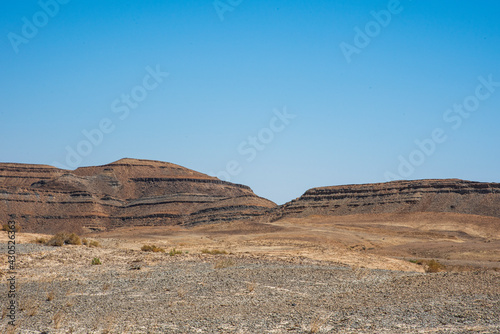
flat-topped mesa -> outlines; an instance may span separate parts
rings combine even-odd
[[[296,217],[303,217],[314,214],[329,215],[369,214],[380,213],[431,212],[450,212],[498,217],[500,218],[500,183],[490,183],[474,182],[455,179],[445,179],[441,180],[429,179],[430,180],[396,181],[384,183],[336,186],[315,188],[308,190],[302,196],[275,209],[272,215],[273,221],[287,216]]]
[[[276,206],[273,202],[256,196],[249,187],[228,182],[170,163],[156,161],[132,159],[122,159],[113,163],[101,166],[83,167],[73,171],[63,170],[48,166],[4,163],[0,163],[0,220],[4,223],[13,216],[26,232],[45,232],[102,230],[125,226],[187,224],[191,225],[231,220],[248,219],[261,215]]]

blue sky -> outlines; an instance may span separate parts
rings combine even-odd
[[[500,5],[499,1],[394,1],[264,1],[260,0],[182,1],[80,1],[76,0],[0,1],[0,161],[45,164],[72,169],[81,166],[105,164],[126,157],[167,161],[251,187],[257,194],[281,204],[297,197],[311,187],[356,183],[383,182],[392,179],[455,178],[500,183],[500,24]]]

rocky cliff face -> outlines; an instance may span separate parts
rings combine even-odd
[[[183,224],[187,225],[234,220],[247,219],[261,215],[276,206],[273,202],[256,196],[249,187],[222,181],[216,178],[170,163],[145,160],[124,159],[102,166],[79,168],[73,171],[62,170],[51,166],[5,163],[0,163],[0,221],[5,222],[13,216],[26,232],[88,231],[110,229],[122,226]]]
[[[424,212],[450,212],[500,217],[500,183],[485,183],[466,181],[455,179],[439,180],[396,181],[384,183],[338,186],[315,188],[308,190],[302,196],[275,209],[272,215],[273,221],[287,216],[296,217],[304,217],[312,214],[335,215],[386,213]]]

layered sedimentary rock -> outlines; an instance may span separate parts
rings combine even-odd
[[[500,183],[488,183],[474,182],[455,179],[438,180],[395,181],[384,183],[336,186],[315,188],[308,190],[302,196],[275,209],[272,215],[273,221],[287,216],[296,217],[303,217],[314,214],[329,215],[340,215],[386,213],[427,212],[450,212],[488,216],[500,217]]]
[[[5,222],[9,219],[15,218],[24,231],[40,232],[105,230],[123,226],[164,225],[178,224],[191,225],[203,223],[248,219],[261,215],[276,206],[273,202],[256,196],[249,187],[231,183],[170,163],[156,161],[129,159],[124,159],[102,166],[79,168],[73,171],[63,170],[51,166],[5,163],[0,163],[0,221]]]

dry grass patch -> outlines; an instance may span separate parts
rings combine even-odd
[[[250,291],[250,293],[254,291],[255,289],[256,284],[253,280],[252,282],[247,282],[247,289],[249,293]]]
[[[323,327],[326,323],[327,323],[328,319],[327,317],[322,317],[318,315],[312,319],[308,333],[314,334],[312,333],[318,333]]]
[[[90,241],[88,245],[90,247],[101,247],[100,243],[97,241]]]
[[[215,249],[211,250],[207,249],[203,249],[202,248],[201,253],[206,254],[217,255],[221,255],[228,254],[227,251],[223,250]]]
[[[55,329],[59,329],[61,326],[64,316],[64,314],[62,310],[60,310],[54,315],[53,319],[54,327]]]
[[[445,266],[440,263],[436,260],[432,259],[426,263],[426,266],[425,271],[428,273],[434,273],[442,271],[445,269]]]
[[[82,242],[79,236],[74,233],[69,234],[63,233],[59,233],[55,235],[45,243],[48,246],[62,246],[67,244],[68,245],[82,245]]]
[[[16,224],[14,229],[10,229],[12,228],[7,224],[3,224],[2,226],[2,230],[6,231],[7,232],[13,232],[11,231],[19,232],[21,231],[21,227],[20,226]]]
[[[34,239],[32,242],[32,243],[45,245],[46,243],[47,245],[48,240],[46,238],[41,237]]]
[[[149,252],[158,252],[165,253],[165,250],[162,248],[155,245],[143,245],[141,248],[142,251]]]
[[[34,298],[30,297],[26,300],[23,300],[20,304],[19,310],[23,312],[27,315],[31,317],[37,315],[39,312],[39,304]]]
[[[46,300],[48,301],[52,301],[55,297],[55,295],[53,291],[52,291],[48,293],[47,292],[47,296]]]
[[[438,261],[434,259],[430,260],[425,260],[420,259],[416,260],[409,260],[409,262],[417,264],[423,266],[426,273],[436,273],[441,271],[445,271],[446,267]]]
[[[179,255],[183,253],[181,250],[176,250],[174,247],[171,251],[170,249],[169,255],[172,256]]]
[[[82,239],[82,244],[89,247],[99,247],[101,246],[99,242],[94,240],[89,240],[85,238]]]

